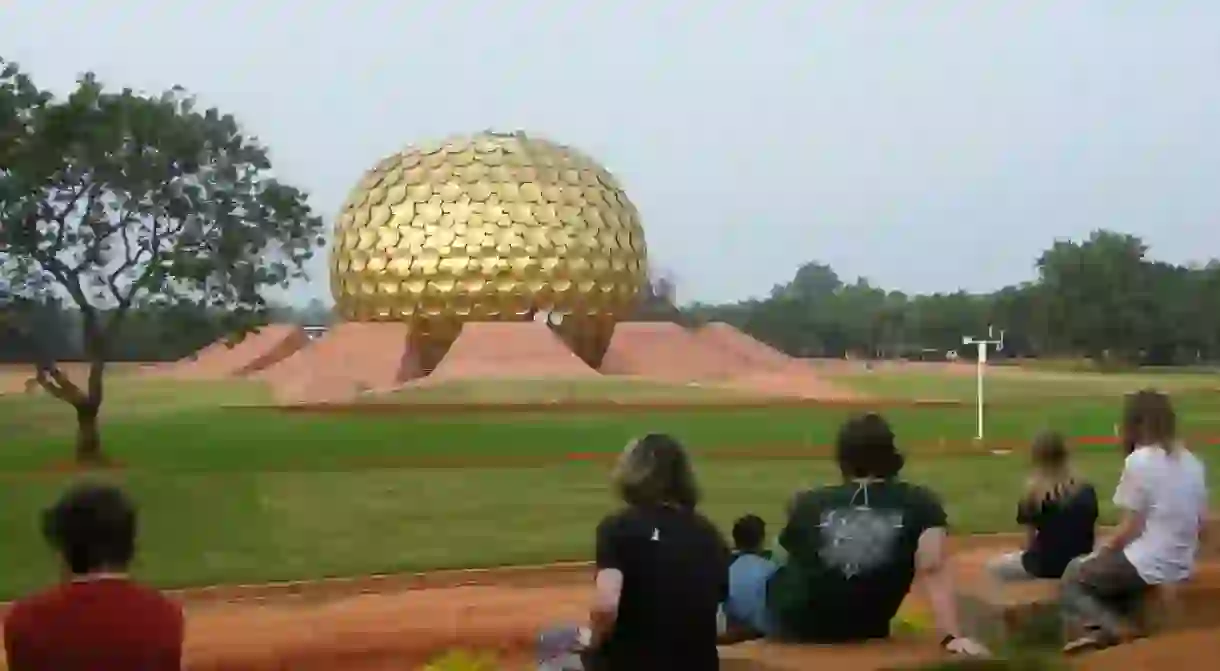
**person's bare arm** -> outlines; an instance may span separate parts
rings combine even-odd
[[[1097,550],[1115,552],[1122,551],[1128,545],[1142,534],[1146,521],[1146,516],[1143,512],[1131,510],[1122,510],[1119,524],[1111,535],[1099,543]]]
[[[949,567],[946,544],[947,532],[944,527],[934,527],[927,530],[919,537],[916,555],[916,569],[918,580],[924,591],[937,627],[944,635],[956,638],[962,637],[956,604],[952,575]]]
[[[623,583],[623,573],[617,569],[602,569],[597,572],[595,580],[595,590],[594,601],[590,611],[591,646],[594,647],[606,640],[612,631],[617,618]]]

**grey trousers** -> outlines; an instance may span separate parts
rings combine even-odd
[[[1106,635],[1117,636],[1128,627],[1132,617],[1138,614],[1149,587],[1122,552],[1107,551],[1077,558],[1068,565],[1061,580],[1060,606],[1065,625],[1071,628],[1099,630]]]

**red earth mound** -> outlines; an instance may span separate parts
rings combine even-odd
[[[262,327],[258,332],[250,333],[241,341],[231,346],[223,342],[215,343],[201,350],[192,356],[164,366],[159,366],[147,371],[152,375],[184,379],[219,379],[249,375],[287,359],[310,343],[308,335],[297,325],[276,324]]]
[[[352,399],[362,391],[394,387],[419,375],[419,366],[410,346],[408,326],[398,323],[368,323],[348,322],[335,325],[322,337],[281,362],[258,373],[255,377],[270,384],[278,401],[292,403],[312,402],[317,403]]]
[[[741,361],[749,367],[758,370],[783,370],[798,360],[744,333],[735,327],[722,322],[713,322],[697,328],[694,332],[696,338],[718,350]]]
[[[716,351],[739,362],[738,371],[726,385],[733,388],[769,396],[839,401],[860,399],[864,395],[831,383],[817,375],[817,370],[803,361],[789,356],[742,332],[729,324],[716,322],[704,326],[695,331],[695,338]]]
[[[678,324],[665,322],[625,322],[617,325],[600,369],[603,374],[634,376],[672,382],[724,380],[740,373],[747,368],[743,361],[729,356]]]
[[[598,373],[589,367],[546,325],[535,322],[469,322],[464,324],[459,335],[439,364],[420,384],[432,384],[446,381],[485,378],[526,378],[535,379],[556,378],[565,379],[598,377]]]

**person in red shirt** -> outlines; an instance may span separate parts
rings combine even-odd
[[[67,491],[56,504],[44,512],[43,533],[62,559],[66,576],[62,584],[14,603],[4,622],[4,642],[9,671],[181,671],[184,620],[181,607],[157,591],[130,581],[126,572],[134,554],[138,518],[134,506],[118,488],[99,484],[78,484]]]

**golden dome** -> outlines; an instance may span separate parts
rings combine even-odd
[[[599,364],[617,320],[629,312],[646,280],[646,244],[637,211],[609,172],[578,151],[540,138],[490,132],[407,149],[381,161],[353,188],[335,224],[331,253],[331,288],[339,315],[351,321],[400,321],[408,323],[424,369],[430,372],[467,320],[523,320],[549,314],[556,331],[591,365]]]

